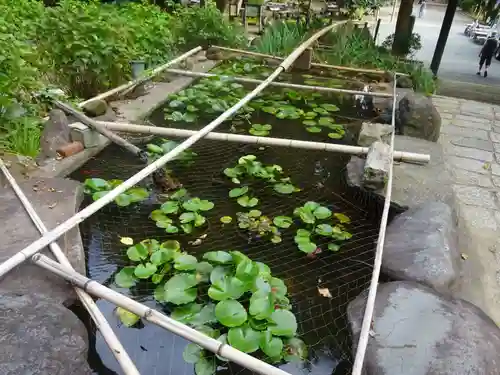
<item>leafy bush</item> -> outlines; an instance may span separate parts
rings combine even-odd
[[[205,7],[189,7],[177,6],[173,13],[172,23],[171,28],[175,34],[176,42],[179,46],[186,48],[192,48],[200,45],[205,47],[211,45],[216,45],[242,47],[247,44],[247,40],[244,29],[239,25],[229,22],[222,13],[218,10],[213,2],[208,1]]]
[[[253,49],[258,52],[275,56],[285,56],[289,54],[304,40],[307,33],[307,29],[303,23],[299,23],[294,20],[288,21],[277,20],[265,29],[264,33],[258,40]]]
[[[412,34],[409,40],[408,50],[408,54],[411,56],[416,55],[414,54],[422,48],[422,47],[420,35],[416,33],[412,33]],[[386,37],[381,46],[387,49],[387,50],[391,50],[394,40],[394,33]]]

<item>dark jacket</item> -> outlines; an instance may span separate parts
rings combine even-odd
[[[498,47],[498,42],[496,38],[497,37],[489,37],[486,41],[481,51],[480,55],[486,57],[492,57]]]

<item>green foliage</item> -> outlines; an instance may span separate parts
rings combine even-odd
[[[298,218],[300,223],[301,228],[297,230],[294,240],[300,250],[308,254],[317,254],[319,248],[314,241],[315,238],[327,238],[330,242],[327,246],[328,250],[335,251],[339,250],[342,242],[351,238],[351,234],[345,230],[344,224],[350,223],[350,219],[346,215],[339,213],[332,213],[331,210],[315,202],[310,201],[294,210],[294,216]]]
[[[256,52],[277,56],[287,56],[304,40],[307,35],[307,29],[304,23],[298,22],[294,20],[276,20],[270,25],[266,27],[264,33],[253,47]]]
[[[160,228],[164,228],[167,233],[173,234],[177,233],[181,230],[185,233],[192,233],[196,228],[200,228],[206,226],[207,220],[203,213],[212,209],[214,205],[212,202],[195,197],[190,198],[186,189],[180,189],[169,196],[169,200],[165,202],[157,209],[151,212],[150,218],[156,222],[156,226]]]
[[[152,162],[176,148],[180,143],[170,140],[166,139],[162,139],[161,145],[151,144],[147,144],[148,155],[151,162]],[[186,166],[190,166],[194,163],[194,159],[197,157],[197,153],[189,149],[187,149],[179,154],[178,156],[172,159],[172,161],[176,160]]]
[[[168,241],[161,244],[154,239],[148,239],[128,248],[127,255],[133,265],[121,269],[115,276],[115,283],[122,288],[130,288],[142,281],[150,281],[157,285],[153,296],[159,303],[168,304],[172,307],[171,317],[207,335],[246,353],[263,353],[267,361],[275,363],[307,358],[307,348],[304,342],[297,337],[298,324],[287,297],[287,287],[283,281],[272,276],[270,268],[265,264],[253,261],[241,252],[235,251],[216,251],[205,253],[201,262],[193,256],[181,251],[179,241]],[[227,360],[208,352],[194,344],[188,344],[184,350],[183,357],[186,362],[194,364],[196,374],[215,374],[217,362]],[[134,324],[140,319],[122,312],[118,315],[128,327]]]
[[[412,33],[408,43],[408,54],[411,56],[415,55],[415,53],[419,51],[422,47],[420,35],[416,33]],[[382,44],[382,47],[386,48],[387,50],[391,50],[394,40],[394,33],[386,37],[386,38]]]
[[[250,232],[250,236],[254,237],[258,239],[264,238],[269,240],[273,243],[279,243],[282,241],[281,234],[278,228],[278,226],[273,224],[273,220],[266,216],[263,216],[261,211],[253,209],[248,212],[237,212],[236,214],[239,228],[244,229]]]
[[[95,201],[101,198],[115,188],[122,184],[122,180],[113,179],[108,181],[100,178],[91,178],[84,181],[84,192],[92,196],[92,199]],[[123,207],[128,206],[134,203],[141,202],[149,198],[149,192],[143,188],[134,187],[121,194],[114,200],[117,205]]]

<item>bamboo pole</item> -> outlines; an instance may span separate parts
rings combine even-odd
[[[383,97],[392,98],[392,93],[372,92],[367,92],[355,90],[315,86],[297,84],[280,82],[273,82],[269,85],[271,86],[289,88],[300,90],[309,90],[323,92],[332,92],[348,94],[369,96],[374,97]],[[167,69],[167,72],[175,74],[193,77],[210,78],[215,77],[219,77],[219,75],[211,73],[196,72],[174,69]],[[227,76],[232,78],[234,81],[239,82],[257,84],[262,83],[262,80],[252,79],[254,78],[237,77]]]
[[[340,70],[357,72],[364,73],[374,74],[378,74],[382,75],[387,73],[386,71],[380,70],[361,68],[357,68],[342,66],[331,65],[318,63],[311,63],[311,67],[333,70]],[[259,57],[281,61],[284,59],[282,57],[265,54],[249,51],[219,46],[212,46],[212,48],[224,51],[233,52],[244,55]],[[407,74],[401,73],[396,74],[403,76],[408,76]]]
[[[134,87],[151,79],[155,76],[171,66],[181,62],[191,56],[201,51],[203,47],[199,46],[162,65],[157,67],[151,71],[149,75],[133,80],[119,86],[80,103],[77,105],[81,108],[86,104],[92,101],[100,99],[105,99],[113,95],[124,91],[132,87]]]
[[[268,78],[238,102],[195,134],[183,142],[174,149],[147,166],[130,178],[87,207],[41,237],[10,258],[0,264],[0,278],[51,243],[106,205],[113,201],[116,197],[132,187],[187,149],[233,115],[255,97],[294,62],[313,42],[330,30],[343,22],[330,25],[319,31],[312,36],[287,57],[274,72],[270,74]],[[227,351],[229,355],[223,355],[239,363],[249,361],[248,365],[250,370],[257,370],[252,366],[256,363],[248,358],[253,358],[228,346]],[[208,350],[215,349],[221,352],[224,348],[219,345],[215,348],[208,337],[200,333],[196,333],[197,342],[204,342]],[[176,333],[188,329],[184,325],[180,327],[175,325],[171,327]]]
[[[377,241],[376,250],[372,275],[365,309],[354,362],[353,366],[352,375],[361,375],[363,370],[363,365],[371,329],[375,303],[382,262],[384,244],[389,212],[391,203],[393,176],[393,162],[391,157],[391,164],[388,173],[384,206],[381,218],[378,240]],[[395,132],[392,132],[390,144],[390,154],[394,153]],[[396,97],[396,90],[397,74],[394,74],[393,86],[394,98]],[[393,102],[392,119],[391,121],[393,128],[395,123],[395,106]]]
[[[140,375],[138,370],[115,334],[104,316],[98,308],[91,296],[81,289],[75,287],[75,291],[80,300],[89,313],[97,328],[101,333],[106,343],[119,364],[126,375]],[[42,235],[48,231],[43,222],[36,212],[34,208],[12,175],[6,167],[2,159],[0,159],[0,168],[34,224]],[[57,242],[50,243],[50,249],[57,260],[65,267],[75,271]]]
[[[115,291],[74,271],[65,267],[42,254],[37,254],[31,258],[33,263],[63,278],[69,282],[100,298],[104,299],[120,307],[137,315],[142,318],[194,343],[218,355],[258,373],[265,375],[292,375],[286,372],[260,360],[206,335],[161,313]]]
[[[347,145],[328,143],[307,141],[279,138],[251,136],[225,133],[211,132],[205,138],[207,139],[240,143],[293,148],[316,150],[341,153],[355,155],[367,155],[369,147],[363,147]],[[196,133],[196,131],[184,129],[170,128],[114,122],[99,122],[100,125],[108,129],[121,132],[148,134],[170,137],[189,137]],[[395,161],[424,164],[430,162],[430,155],[400,151],[394,151],[393,157]]]
[[[110,140],[112,142],[124,148],[130,152],[134,155],[139,157],[146,164],[148,161],[147,153],[123,138],[107,129],[101,126],[99,123],[80,112],[76,110],[70,106],[57,100],[53,100],[54,104],[59,108],[65,112],[71,115],[84,124],[93,129]]]

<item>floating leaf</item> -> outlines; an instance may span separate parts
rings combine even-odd
[[[328,250],[336,252],[337,251],[340,249],[340,245],[333,243],[329,243],[328,246]]]
[[[174,200],[178,200],[186,196],[187,194],[187,190],[183,188],[181,188],[174,193],[170,195],[170,199]]]
[[[321,104],[321,107],[330,112],[336,112],[340,110],[339,107],[333,104],[325,103],[326,104]]]
[[[183,203],[183,208],[189,211],[206,211],[210,210],[214,207],[213,203],[207,200],[202,200],[198,198],[193,198]]]
[[[251,217],[256,218],[261,216],[262,214],[263,213],[259,210],[253,209],[248,212],[248,217]]]
[[[194,221],[196,217],[194,212],[186,212],[182,214],[179,217],[180,222],[184,224],[187,223]]]
[[[167,240],[161,244],[161,248],[162,248],[176,252],[180,250],[181,246],[178,240]]]
[[[210,298],[217,301],[221,301],[231,299],[235,299],[239,298],[246,292],[247,288],[244,282],[237,278],[229,276],[224,276],[226,277],[215,279],[212,284],[208,290],[208,294]],[[212,280],[212,274],[211,277]]]
[[[188,363],[193,364],[197,363],[202,357],[203,353],[203,348],[195,344],[191,343],[185,347],[185,348],[183,352],[183,357],[184,361]]]
[[[322,117],[318,120],[318,124],[321,126],[328,126],[332,124],[333,124],[333,119],[329,117]]]
[[[132,201],[129,195],[125,194],[120,194],[114,200],[117,205],[121,207],[125,207],[131,204],[132,202]]]
[[[226,300],[218,303],[215,308],[215,315],[218,321],[222,324],[227,327],[237,327],[243,324],[247,319],[247,313],[242,304],[237,301],[233,300]]]
[[[224,224],[228,224],[232,222],[232,217],[228,216],[224,216],[220,218],[220,222]]]
[[[343,224],[346,223],[350,223],[351,221],[349,217],[341,213],[334,213],[335,219],[336,217],[338,221]]]
[[[312,133],[318,133],[322,131],[323,130],[319,127],[313,126],[309,127],[306,127],[306,131]]]
[[[234,198],[239,197],[247,193],[249,189],[248,186],[242,186],[244,187],[236,188],[235,188],[229,191],[229,197]]]
[[[139,264],[135,269],[134,274],[137,278],[142,279],[147,279],[151,277],[152,275],[156,273],[157,269],[156,265],[153,264],[149,262],[145,264]]]
[[[151,263],[152,263],[157,266],[159,266],[168,262],[172,260],[175,256],[176,252],[166,249],[160,249],[152,254],[150,258]]]
[[[195,270],[197,266],[197,261],[196,257],[193,256],[188,254],[183,254],[181,255],[176,257],[174,263],[174,268],[178,270],[184,271],[188,271]]]
[[[134,242],[132,238],[128,237],[121,237],[120,240],[121,243],[128,246],[132,246]]]
[[[341,139],[343,138],[343,134],[335,133],[328,133],[328,137],[332,139]]]
[[[167,222],[171,223],[173,221],[162,211],[158,209],[151,212],[150,217],[153,220],[159,222]]]
[[[257,198],[253,197],[252,198],[247,195],[245,195],[238,198],[237,201],[238,204],[244,207],[253,207],[257,205],[259,201],[258,200]]]
[[[195,303],[191,303],[186,305],[178,307],[177,307],[173,310],[171,314],[171,318],[186,324],[190,322],[195,316],[197,314],[201,311],[203,305]]]
[[[278,216],[273,219],[274,226],[275,225],[280,228],[284,228],[284,229],[288,228],[293,224],[293,220],[291,217],[285,216]]]
[[[258,266],[254,262],[247,258],[248,259],[242,260],[244,261],[239,262],[236,268],[235,275],[238,279],[244,282],[248,282],[253,281],[258,274],[259,270]]]
[[[250,299],[249,312],[255,319],[261,320],[266,319],[270,316],[274,309],[274,299],[273,295],[269,292],[263,291],[258,291],[254,293]]]
[[[269,321],[273,324],[269,326],[269,328],[272,334],[278,336],[286,336],[291,337],[295,335],[297,330],[297,322],[295,317],[293,313],[287,310],[282,309],[278,309],[271,314]]]
[[[137,262],[141,261],[147,258],[149,255],[148,249],[141,243],[139,243],[127,249],[127,255],[130,260]]]
[[[316,125],[316,121],[312,120],[304,120],[303,123],[304,125],[309,126],[314,126]]]
[[[278,278],[272,277],[270,281],[271,291],[277,299],[281,299],[284,298],[287,292],[287,288],[285,284],[282,280]]]
[[[275,184],[273,187],[275,191],[281,194],[290,194],[294,192],[295,191],[295,187],[291,184],[281,183],[277,183],[279,184]]]
[[[96,191],[111,190],[111,187],[107,181],[103,179],[97,178],[93,178],[89,179],[85,179],[84,186],[89,188],[93,191]]]
[[[127,327],[131,327],[138,323],[140,321],[140,317],[137,315],[131,312],[120,307],[117,307],[115,311],[116,311],[116,314],[121,322]]]
[[[278,337],[273,337],[272,333],[269,329],[261,334],[260,343],[260,347],[263,352],[269,357],[275,359],[280,359],[283,349],[284,345],[282,340]]]
[[[128,267],[125,267],[118,272],[115,276],[114,280],[116,284],[120,287],[125,288],[130,288],[137,284],[137,279],[134,274],[135,267],[131,266]]]
[[[321,235],[326,236],[331,236],[333,232],[333,228],[331,225],[327,224],[320,224],[315,228],[315,232]]]
[[[232,328],[229,329],[227,338],[230,345],[239,350],[246,353],[252,353],[258,350],[259,348],[261,336],[261,332],[257,331],[253,329],[247,325],[243,325],[245,326]]]
[[[313,213],[313,212],[305,207],[299,207],[294,210],[294,215],[299,216],[304,223],[309,224],[314,224],[316,219]]]
[[[211,251],[213,252],[208,252],[204,254],[203,259],[207,260],[210,262],[221,264],[229,264],[233,262],[233,260],[232,256],[228,252],[220,251]]]
[[[225,266],[216,266],[212,271],[210,275],[210,281],[213,285],[214,284],[218,281],[223,280],[225,277],[233,275],[233,272],[231,267]]]
[[[332,213],[328,208],[321,206],[317,208],[313,211],[314,215],[317,219],[325,219],[331,217]]]
[[[309,242],[299,242],[301,243],[297,243],[299,250],[300,250],[306,253],[312,253],[317,249],[317,245],[315,243]]]
[[[167,201],[161,205],[160,210],[165,214],[177,214],[179,209],[179,203],[176,201]]]
[[[179,305],[188,303],[192,302],[196,299],[197,295],[197,290],[195,287],[198,282],[194,274],[181,273],[175,275],[166,282],[164,286],[164,301]]]

